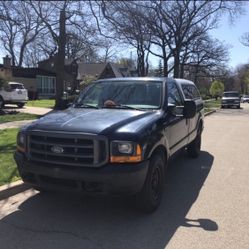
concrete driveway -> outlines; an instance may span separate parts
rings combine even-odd
[[[165,248],[176,249],[245,249],[249,248],[249,152],[249,111],[247,107],[240,110],[232,109],[220,110],[216,113],[206,117],[201,156],[197,159],[188,159],[184,153],[170,162],[167,177],[167,183],[165,187],[165,192],[161,206],[156,212],[150,215],[142,214],[134,210],[130,199],[113,198],[50,193],[44,194],[31,190],[22,193],[0,202],[0,235],[1,247],[6,249],[15,248],[54,248],[75,248],[94,249],[98,248],[161,249]]]
[[[44,115],[48,113],[53,110],[50,108],[46,108],[36,107],[24,106],[23,108],[19,108],[14,105],[6,105],[4,109],[7,111],[14,111],[27,113],[40,115]]]

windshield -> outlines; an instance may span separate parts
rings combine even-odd
[[[87,90],[82,92],[79,97],[75,104],[75,107],[86,107],[105,108],[109,108],[150,109],[156,109],[160,108],[161,104],[162,94],[162,82],[140,81],[107,81],[103,82],[97,82],[89,86]]]
[[[20,89],[24,89],[23,85],[21,84],[16,83],[16,84],[11,83],[10,85],[9,83],[11,90]]]
[[[239,93],[235,92],[227,92],[222,95],[225,97],[239,97]]]

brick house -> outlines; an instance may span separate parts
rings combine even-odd
[[[24,84],[24,87],[28,90],[29,94],[29,98],[33,99],[36,95],[37,97],[37,92],[39,93],[39,97],[50,97],[54,96],[55,92],[55,90],[56,74],[52,72],[39,68],[25,68],[21,67],[11,66],[11,58],[7,56],[3,58],[3,64],[0,64],[0,75],[4,77],[9,81],[18,82]]]
[[[45,60],[38,62],[38,68],[25,68],[21,67],[11,66],[11,58],[7,56],[3,58],[3,64],[0,64],[0,75],[4,76],[8,81],[13,81],[23,83],[25,87],[29,92],[29,94],[32,98],[38,94],[39,98],[49,98],[55,96],[56,84],[56,80],[55,65],[56,55]],[[132,70],[129,68],[120,64],[110,63],[84,63],[71,59],[65,59],[65,69],[64,88],[64,92],[69,86],[72,89],[78,89],[80,82],[84,82],[85,78],[98,79],[118,77],[128,77],[137,76],[136,70]]]

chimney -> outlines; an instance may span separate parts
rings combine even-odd
[[[11,59],[7,54],[4,58],[3,56],[3,66],[6,68],[11,68]]]

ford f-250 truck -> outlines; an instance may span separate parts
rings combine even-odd
[[[164,176],[168,159],[180,149],[185,148],[191,157],[196,157],[200,154],[201,140],[201,135],[203,128],[203,102],[194,83],[188,80],[164,78],[119,78],[117,79],[105,79],[96,81],[81,93],[73,105],[64,111],[56,111],[43,117],[20,130],[17,139],[17,150],[14,156],[17,164],[20,175],[24,182],[40,190],[70,190],[94,193],[126,194],[134,195],[139,206],[146,211],[153,211],[159,206],[163,191]]]

